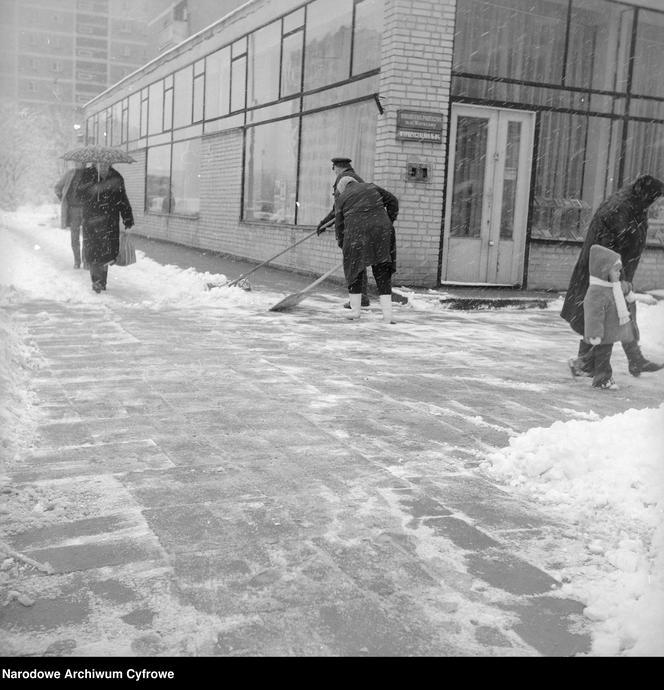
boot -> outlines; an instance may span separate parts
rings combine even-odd
[[[361,304],[362,294],[355,294],[351,293],[349,297],[350,309],[350,313],[346,315],[346,318],[353,320],[359,319],[361,315]]]
[[[369,308],[370,306],[370,300],[367,296],[363,294],[362,296],[361,305],[362,308]],[[344,304],[344,308],[349,309],[351,309],[351,305],[349,301]]]
[[[659,364],[650,361],[645,358],[642,353],[638,342],[631,342],[627,343],[623,343],[623,348],[628,360],[628,370],[631,375],[637,377],[643,372],[656,372],[664,368],[664,364]]]
[[[384,323],[392,324],[396,323],[392,319],[392,300],[391,295],[380,295],[379,298]]]

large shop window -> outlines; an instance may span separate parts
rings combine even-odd
[[[171,144],[148,148],[147,157],[146,194],[146,211],[169,213],[170,172],[171,154]]]
[[[172,195],[170,213],[192,215],[198,214],[200,207],[200,155],[201,143],[200,139],[194,139],[173,144],[171,184]]]
[[[214,53],[206,58],[205,110],[205,119],[210,120],[228,114],[230,103],[230,47],[226,47]]]
[[[302,141],[301,150],[298,224],[315,225],[333,208],[332,186],[335,180],[330,160],[332,155],[346,155],[351,158],[353,167],[362,178],[370,182],[373,178],[374,156],[377,116],[377,110],[373,101],[369,101],[340,107],[302,116]]]
[[[353,0],[337,0],[331,4],[328,0],[316,0],[307,6],[306,42],[305,53],[305,90],[309,90],[348,79],[350,75],[350,65]]]
[[[295,207],[298,136],[299,118],[291,118],[254,127],[248,129],[246,139],[246,158],[244,204],[244,219],[268,221],[275,223],[295,223]]]
[[[248,84],[247,107],[255,106],[277,100],[279,96],[279,79],[281,28],[281,21],[277,21],[251,34],[249,38],[248,60]]]
[[[353,56],[352,75],[360,74],[380,67],[381,47],[381,40],[383,28],[384,0],[363,0],[356,5],[355,30],[353,44]]]
[[[531,234],[533,238],[576,240],[582,239],[593,212],[602,200],[616,189],[622,126],[621,120],[598,117],[590,117],[565,113],[543,112],[540,117],[537,171],[534,190]]]
[[[459,72],[532,81],[560,84],[562,78],[568,1],[558,0],[457,0],[457,6],[453,69]]]

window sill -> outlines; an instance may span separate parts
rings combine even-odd
[[[310,231],[316,228],[316,225],[295,224],[291,223],[281,223],[274,221],[255,219],[241,219],[239,224],[243,225],[282,228],[286,229]]]
[[[171,213],[149,210],[144,213],[149,216],[166,217],[171,217],[181,219],[195,220],[199,220],[200,216],[200,213],[191,214],[181,213]]]

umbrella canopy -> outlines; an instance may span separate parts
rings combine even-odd
[[[62,156],[63,159],[82,163],[106,163],[110,164],[119,163],[129,163],[136,162],[134,158],[124,151],[120,149],[98,145],[90,145],[70,150]]]

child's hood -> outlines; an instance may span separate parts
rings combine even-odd
[[[609,271],[621,258],[619,254],[603,246],[595,244],[590,247],[589,267],[590,275],[605,281],[609,281]]]

